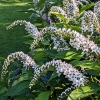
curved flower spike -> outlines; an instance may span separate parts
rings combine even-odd
[[[93,30],[98,27],[99,27],[99,21],[96,15],[96,14],[91,11],[85,11],[81,19],[82,20],[81,24],[81,28],[83,32],[89,31],[87,32],[92,32],[93,35]]]
[[[19,20],[15,21],[10,25],[6,27],[7,30],[10,29],[19,24],[21,25],[25,25],[26,23],[26,21],[24,20]]]
[[[60,100],[65,97],[69,95],[66,94],[73,89],[77,88],[73,86],[70,86],[72,87],[67,87],[69,88],[65,89],[65,91],[64,91],[58,96],[57,100]]]
[[[30,88],[34,85],[35,85],[36,82],[41,75],[42,74],[43,74],[48,71],[48,69],[52,66],[54,66],[56,69],[56,73],[57,71],[59,77],[61,74],[65,75],[65,78],[68,78],[69,81],[72,81],[72,85],[76,87],[78,87],[82,85],[84,86],[86,76],[85,76],[76,69],[77,68],[71,67],[73,66],[65,62],[63,62],[60,60],[53,60],[49,62],[47,62],[47,63],[42,65],[41,67],[36,70],[35,69],[35,73],[34,76],[29,85],[29,89]]]
[[[100,54],[100,48],[96,45],[98,44],[96,44],[92,41],[88,39],[88,38],[81,34],[76,31],[70,29],[62,28],[58,28],[58,29],[54,27],[47,27],[42,30],[42,34],[53,34],[57,35],[62,38],[65,37],[69,36],[70,38],[69,44],[74,48],[76,48],[76,50],[82,50],[82,54],[86,54],[88,56],[93,54],[91,53],[95,53],[98,57]],[[53,39],[54,41],[54,36]]]
[[[37,27],[32,24],[31,23],[24,20],[18,20],[12,23],[12,24],[7,27],[7,29],[9,29],[19,24],[21,25],[25,25],[25,30],[30,34],[31,34],[34,40],[32,46],[31,44],[31,49],[34,48],[35,48],[35,47],[38,43],[39,40],[40,42],[42,35],[41,37],[41,33],[38,31]]]
[[[35,69],[37,68],[37,65],[31,57],[26,54],[25,54],[22,52],[14,52],[16,53],[11,53],[10,56],[9,54],[7,58],[4,62],[4,63],[2,67],[1,80],[3,80],[7,72],[7,68],[10,64],[12,62],[16,59],[21,60],[22,64],[23,62],[23,67],[26,67],[24,68],[29,69],[29,65],[30,66]]]
[[[94,12],[100,21],[100,1],[99,1],[95,3],[94,8]]]
[[[21,25],[25,25],[25,30],[30,34],[34,37],[32,38],[36,38],[40,36],[40,34],[36,26],[35,26],[29,22],[28,22],[24,20],[18,20],[16,21],[15,21],[10,25],[6,28],[9,29],[10,29],[19,24]]]

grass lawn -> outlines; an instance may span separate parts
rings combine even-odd
[[[7,57],[8,54],[18,51],[22,51],[26,53],[29,51],[29,46],[24,44],[23,42],[24,42],[28,39],[26,39],[22,37],[26,35],[26,30],[25,32],[24,26],[17,26],[12,29],[8,30],[6,30],[6,27],[14,21],[17,20],[27,20],[28,22],[28,18],[30,15],[29,13],[19,12],[17,11],[20,10],[26,10],[30,8],[31,7],[28,3],[27,5],[28,2],[17,2],[12,3],[0,3],[0,56],[5,57]]]

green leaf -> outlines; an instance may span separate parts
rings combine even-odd
[[[45,3],[46,0],[40,0],[37,4],[38,7],[42,7],[40,6]]]
[[[100,74],[100,64],[94,61],[85,60],[81,61],[77,60],[74,60],[69,63],[76,67],[77,67],[81,66],[79,67],[84,68],[87,73],[91,75],[99,76]]]
[[[87,86],[83,86],[76,89],[71,92],[67,99],[68,100],[78,100],[93,94],[97,93],[98,90],[100,90],[100,86],[98,84],[94,83],[91,83]]]
[[[13,98],[16,100],[32,100],[30,99],[26,99],[28,98],[24,95],[20,95]]]
[[[98,76],[100,76],[100,73],[96,71],[91,69],[92,70],[86,70],[87,73],[91,75]]]
[[[30,81],[23,81],[21,82],[20,82],[17,84],[8,89],[7,94],[6,92],[5,96],[15,96],[23,93],[21,91],[27,88],[28,89],[29,89],[29,85]],[[25,90],[25,92],[26,92],[26,91]]]
[[[0,57],[0,60],[3,61],[6,59],[4,57]]]
[[[77,26],[69,25],[66,27],[73,29],[71,30],[75,30],[79,32],[82,32],[81,28]]]
[[[84,60],[82,61],[79,62],[79,64],[78,62],[76,66],[79,66],[86,69],[94,69],[94,71],[96,66],[96,68],[99,67],[100,69],[99,65],[100,67],[100,64],[94,61]]]
[[[63,28],[64,26],[65,25],[61,22],[53,24],[56,26],[54,27]]]
[[[45,53],[40,51],[41,52],[36,53],[36,54],[33,58],[36,60],[40,59],[46,56]]]
[[[0,96],[0,100],[8,100],[8,97],[6,97],[2,95]]]
[[[35,51],[34,52],[44,51],[43,50],[42,48],[38,48],[33,50]]]
[[[80,61],[81,60],[74,59],[76,60],[73,60],[69,63],[73,65],[72,66],[78,67],[80,65],[78,65]]]
[[[77,50],[72,50],[68,51],[64,51],[60,52],[54,56],[57,58],[59,58],[67,60],[78,59],[82,58],[82,56],[84,56],[79,53],[75,51]]]
[[[49,80],[50,81],[58,76],[58,73],[57,75],[56,71],[55,69],[51,76]]]
[[[20,81],[29,80],[29,73],[27,74],[21,75],[19,79],[18,78],[19,83]]]
[[[54,50],[47,50],[45,51],[46,55],[48,55],[54,57],[55,57],[55,54],[58,53]]]
[[[51,14],[55,15],[61,19],[61,20],[65,20],[65,16],[57,12],[52,12],[48,13]]]
[[[99,66],[95,66],[95,70],[100,73],[100,67]]]
[[[49,45],[49,43],[50,41],[45,39],[41,42],[45,45]]]
[[[7,91],[8,89],[6,87],[2,86],[0,86],[0,94],[1,94]]]
[[[39,96],[34,99],[36,100],[49,100],[49,98],[50,92],[48,90],[47,92],[43,92],[38,95]]]
[[[100,42],[100,37],[96,37],[98,38],[94,38],[94,42],[97,44],[99,44]]]
[[[29,40],[24,42],[25,44],[29,44],[29,45],[33,43],[33,40]]]
[[[32,38],[33,37],[30,33],[29,35],[25,35],[24,38]]]
[[[17,69],[10,74],[10,77],[14,77],[18,75],[20,73],[21,69],[22,68],[19,68]]]
[[[80,11],[81,12],[82,12],[89,9],[90,8],[94,6],[94,3],[90,3],[92,4],[88,4],[83,6],[82,7]]]

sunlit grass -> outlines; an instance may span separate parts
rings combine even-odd
[[[23,43],[24,42],[28,39],[23,38],[23,36],[27,35],[26,31],[25,30],[23,25],[23,27],[17,26],[10,30],[6,30],[6,27],[14,21],[17,20],[28,20],[26,21],[30,20],[28,18],[30,14],[29,13],[19,12],[17,11],[20,10],[26,10],[30,8],[30,6],[31,5],[27,4],[27,2],[22,2],[18,3],[0,3],[0,56],[5,57],[10,53],[18,51],[22,51],[26,53],[28,52],[29,48],[28,46]]]

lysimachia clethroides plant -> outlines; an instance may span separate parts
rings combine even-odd
[[[30,78],[29,88],[32,89],[38,82],[41,79],[45,84],[50,86],[52,88],[49,91],[50,93],[47,99],[43,99],[46,100],[79,100],[83,98],[86,100],[88,98],[92,100],[100,100],[100,46],[100,35],[99,37],[100,29],[100,1],[99,1],[94,4],[89,1],[85,0],[63,0],[63,6],[53,6],[51,7],[49,13],[48,11],[48,16],[52,18],[56,16],[58,20],[56,22],[52,20],[52,26],[47,26],[42,29],[38,29],[36,26],[31,23],[24,20],[17,20],[7,27],[7,29],[10,29],[19,24],[20,25],[25,25],[25,30],[32,36],[33,40],[30,47],[31,51],[32,52],[31,57],[28,55],[23,53],[22,51],[20,52],[11,53],[4,62],[3,67],[2,65],[1,81],[3,82],[5,79],[7,73],[9,73],[7,69],[8,69],[8,67],[11,63],[12,62],[17,59],[21,61],[23,63],[23,67],[28,70],[34,69],[33,70],[33,77]],[[52,81],[53,80],[57,81],[57,87],[61,88],[59,93],[57,92],[55,88],[50,85]],[[44,78],[43,75],[47,75],[50,70],[52,73],[48,79],[46,83],[42,78]],[[44,54],[39,56],[39,52],[38,51],[36,52],[37,49],[41,49],[41,52]],[[44,100],[42,99],[37,99],[34,97],[36,99],[31,99],[34,100]],[[47,90],[42,91],[43,90],[39,90],[42,92],[47,91]],[[55,96],[52,95],[54,95],[54,91],[56,91]],[[42,61],[42,64],[38,63]],[[42,59],[46,59],[45,61]],[[60,79],[63,78],[63,80]],[[37,59],[35,58],[38,57]]]

